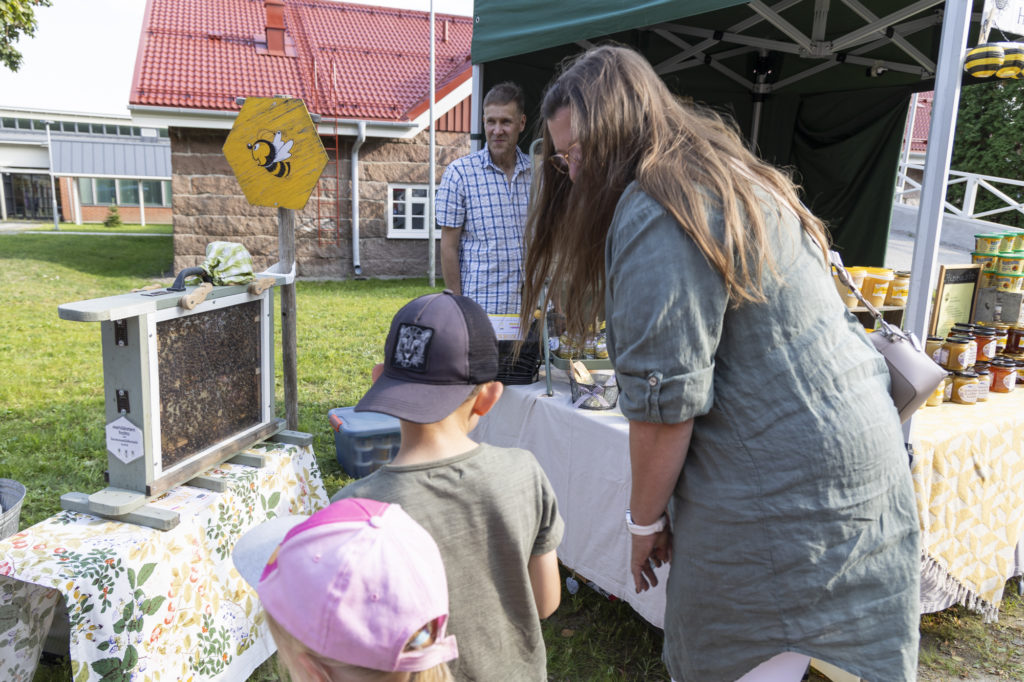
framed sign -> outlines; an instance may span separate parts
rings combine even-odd
[[[944,266],[940,267],[928,335],[945,337],[954,323],[969,323],[973,318],[977,290],[982,267],[980,264]]]

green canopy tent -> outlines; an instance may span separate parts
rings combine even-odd
[[[833,238],[848,263],[879,266],[883,263],[902,136],[911,93],[934,88],[945,1],[936,0],[781,0],[770,5],[762,1],[710,0],[650,0],[628,4],[617,0],[593,0],[541,3],[534,0],[476,0],[472,58],[482,74],[474,97],[503,79],[519,82],[527,92],[530,121],[536,121],[540,98],[559,61],[601,41],[614,40],[641,50],[673,91],[729,113],[762,157],[778,165],[792,168],[810,208],[828,223]],[[976,23],[984,0],[974,0]]]

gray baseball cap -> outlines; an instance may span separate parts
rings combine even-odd
[[[394,316],[385,346],[384,371],[355,407],[355,411],[370,411],[383,413],[413,423],[434,423],[446,417],[468,398],[476,385],[497,380],[499,362],[497,340],[489,318],[484,310],[472,299],[445,290],[441,293],[424,295],[406,304]]]

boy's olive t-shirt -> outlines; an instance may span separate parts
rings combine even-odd
[[[554,551],[562,539],[564,524],[558,512],[555,495],[545,474],[531,452],[482,444],[468,452],[433,463],[407,466],[386,465],[376,472],[339,490],[331,500],[360,497],[398,504],[435,538],[446,568],[450,607],[448,632],[456,636],[460,658],[448,663],[457,681],[497,681],[522,682],[546,680],[546,653],[527,567],[530,557]]]

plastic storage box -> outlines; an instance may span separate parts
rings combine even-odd
[[[329,420],[334,433],[337,460],[345,472],[354,478],[364,477],[392,459],[399,449],[400,441],[400,429],[399,420],[388,415],[374,412],[355,412],[353,407],[342,407],[329,410]]]

